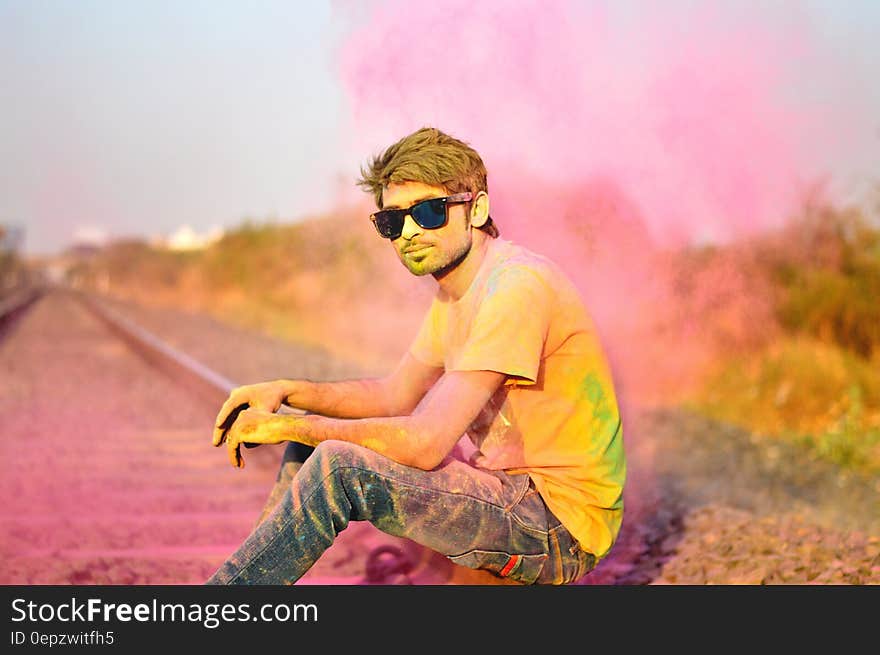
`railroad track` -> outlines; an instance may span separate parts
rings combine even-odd
[[[250,532],[273,482],[281,449],[267,446],[248,451],[248,467],[232,470],[223,451],[208,445],[216,408],[236,381],[215,373],[134,325],[105,301],[61,291],[32,289],[0,302],[0,448],[4,467],[0,480],[0,584],[201,584]],[[742,431],[685,413],[635,412],[629,422],[627,516],[615,550],[581,584],[726,583],[756,578],[786,582],[812,581],[842,583],[877,580],[877,512],[880,484],[811,460],[779,443],[767,444]],[[428,584],[498,584],[490,575],[453,566],[445,558],[383,534],[367,523],[353,521],[299,584],[423,583]],[[254,344],[238,332],[214,331],[199,320],[188,324],[187,350],[202,340],[204,361],[217,361],[229,341],[237,359],[254,358]],[[309,358],[309,352],[295,348],[277,360],[277,344],[271,343],[270,367],[238,375],[256,375]],[[125,308],[159,330],[167,316]],[[317,356],[305,367],[310,371],[327,370],[327,363]],[[180,325],[161,334],[178,339]],[[753,529],[731,529],[732,519]]]
[[[45,289],[39,286],[28,286],[14,290],[5,297],[0,300],[0,338],[4,333],[16,320],[20,316],[44,293]]]
[[[247,451],[250,466],[241,471],[230,471],[223,451],[209,447],[211,424],[217,409],[237,383],[166,343],[95,296],[64,289],[34,289],[2,305],[0,327],[18,325],[0,343],[0,365],[5,384],[0,385],[0,411],[13,418],[1,429],[12,471],[0,484],[4,497],[16,497],[19,503],[0,512],[3,534],[0,553],[10,564],[0,583],[53,584],[97,583],[148,584],[202,583],[250,531],[274,479],[281,452],[280,447],[261,447]],[[366,522],[351,523],[300,584],[487,584],[495,579],[458,567],[409,541],[385,535]],[[13,442],[18,455],[9,457]]]

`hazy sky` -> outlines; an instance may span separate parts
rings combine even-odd
[[[73,238],[102,234],[113,237],[166,235],[186,223],[201,232],[216,226],[234,227],[245,218],[290,220],[325,210],[360,193],[350,184],[369,152],[358,151],[370,139],[353,138],[355,107],[339,71],[339,50],[367,12],[354,2],[233,2],[86,0],[0,0],[0,222],[25,226],[27,253],[51,253],[69,244]],[[776,22],[771,28],[783,30],[791,6],[799,21],[807,21],[813,47],[787,93],[791,102],[825,108],[841,126],[841,138],[827,140],[813,168],[825,170],[844,193],[862,194],[880,178],[880,5],[876,0],[813,0],[809,2],[731,2],[748,20]],[[638,21],[643,2],[611,3],[631,21]],[[686,17],[688,6],[707,5],[679,0],[673,4]]]

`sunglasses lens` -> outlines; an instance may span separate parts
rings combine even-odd
[[[374,213],[374,222],[377,230],[381,236],[392,240],[398,238],[401,234],[404,222],[404,214],[398,210],[386,210]]]
[[[436,229],[444,225],[446,221],[446,205],[445,198],[431,199],[418,203],[412,207],[410,212],[417,224],[426,229]]]
[[[437,229],[446,224],[446,198],[434,198],[417,203],[407,210],[395,209],[378,211],[372,215],[377,230],[382,237],[394,240],[400,237],[402,233],[406,215],[409,214],[418,225],[426,229]]]

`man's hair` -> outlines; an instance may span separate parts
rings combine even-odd
[[[417,182],[442,187],[450,194],[470,191],[475,194],[481,191],[488,192],[486,168],[479,154],[467,144],[435,128],[424,127],[393,144],[380,155],[373,157],[368,166],[361,168],[361,177],[356,183],[366,191],[373,194],[377,207],[382,208],[382,192],[391,183]],[[480,229],[494,238],[500,235],[490,216]]]

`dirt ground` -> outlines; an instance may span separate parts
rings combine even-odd
[[[880,480],[852,475],[822,461],[811,459],[800,449],[677,409],[655,409],[639,411],[630,423],[629,440],[630,470],[625,523],[614,551],[584,582],[589,583],[640,584],[875,584],[880,583]]]
[[[144,364],[130,358],[70,304],[42,301],[0,338],[0,407],[6,417],[4,448],[14,470],[0,485],[17,503],[2,511],[2,554],[8,564],[0,584],[196,584],[207,578],[250,528],[274,477],[276,452],[266,449],[243,474],[230,468],[209,444],[214,408],[191,406],[159,418],[147,408],[172,404],[182,393]],[[808,457],[803,451],[678,409],[635,407],[624,417],[628,472],[624,527],[612,553],[579,584],[880,584],[880,480],[860,477]],[[118,302],[116,308],[186,353],[240,384],[285,376],[332,379],[381,371],[366,371],[323,352],[240,330],[205,317],[166,308],[144,308]],[[367,524],[352,524],[301,583],[362,584],[376,583],[485,584],[495,580],[471,574],[406,542],[383,535]],[[80,425],[77,435],[64,434],[70,424]]]

